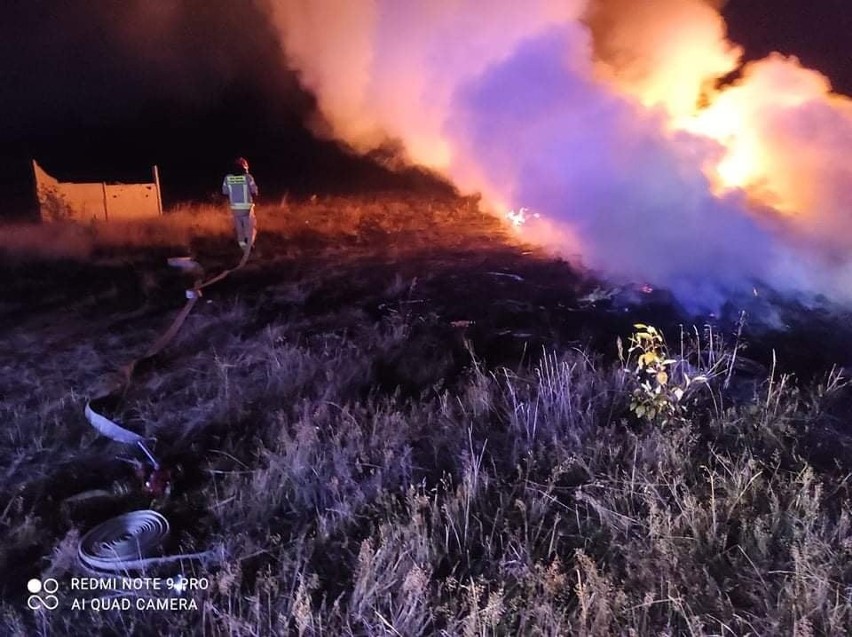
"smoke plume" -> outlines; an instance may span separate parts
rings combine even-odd
[[[443,172],[463,189],[481,191],[496,209],[527,207],[541,214],[543,221],[522,231],[616,278],[668,286],[695,307],[715,305],[728,292],[749,289],[757,280],[784,290],[829,294],[842,301],[851,301],[849,252],[852,247],[852,100],[832,93],[827,78],[780,54],[742,67],[739,47],[728,41],[718,2],[694,0],[600,1],[494,0],[485,7],[475,0],[437,0],[427,3],[410,0],[267,0],[266,7],[279,29],[288,63],[299,72],[302,83],[315,93],[326,131],[365,151],[389,139],[400,140],[411,160]]]

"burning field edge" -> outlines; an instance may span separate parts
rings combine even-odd
[[[146,348],[181,305],[185,282],[165,265],[166,256],[192,255],[213,273],[238,259],[227,212],[208,206],[175,210],[156,223],[121,226],[19,226],[6,231],[0,273],[8,284],[0,295],[0,410],[7,432],[0,440],[0,525],[4,634],[74,634],[95,631],[129,634],[577,634],[841,634],[852,621],[849,485],[852,463],[847,382],[848,330],[833,313],[778,303],[772,329],[730,307],[729,316],[688,318],[665,293],[616,289],[571,265],[520,242],[500,221],[480,211],[475,200],[399,196],[314,200],[261,208],[258,250],[244,270],[209,291],[172,346],[136,378],[115,417],[155,441],[155,453],[171,470],[170,490],[152,496],[141,488],[135,451],[99,437],[82,416],[84,401],[97,385]],[[221,562],[181,564],[183,574],[209,578],[210,589],[193,594],[197,611],[71,611],[67,581],[80,573],[75,550],[81,534],[109,516],[150,506],[170,518],[173,530],[166,552],[220,551]],[[52,577],[61,583],[61,609],[30,611],[24,606],[27,579]]]

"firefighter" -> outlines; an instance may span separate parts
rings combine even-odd
[[[255,181],[249,170],[249,164],[245,158],[240,157],[235,160],[233,171],[225,176],[222,186],[222,194],[228,196],[231,210],[233,215],[238,243],[241,249],[246,250],[252,248],[257,233],[254,198],[258,196],[258,189]]]

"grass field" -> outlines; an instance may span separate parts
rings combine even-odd
[[[0,413],[5,429],[0,441],[0,561],[3,634],[278,635],[842,635],[852,627],[851,396],[841,366],[851,360],[848,328],[834,316],[791,305],[775,308],[784,330],[761,327],[755,319],[738,334],[736,320],[691,323],[665,293],[613,288],[573,266],[522,243],[473,200],[417,195],[313,200],[260,208],[258,248],[247,266],[207,292],[171,346],[137,375],[113,417],[152,439],[153,450],[174,473],[170,496],[146,497],[131,461],[140,454],[98,435],[82,417],[86,400],[123,364],[141,355],[183,304],[185,280],[166,265],[166,257],[191,254],[213,274],[239,260],[227,211],[189,206],[150,224],[123,227],[17,226],[3,232],[0,304]],[[181,573],[210,580],[209,590],[189,592],[197,611],[71,610],[70,580],[81,575],[75,552],[81,533],[113,515],[148,506],[166,515],[173,526],[166,553],[215,550],[221,558],[180,564]],[[645,347],[629,352],[637,321],[658,326],[668,341],[652,350],[671,359],[664,377],[636,369]],[[26,581],[51,576],[61,583],[59,610],[27,610]],[[174,576],[177,566],[148,574]]]

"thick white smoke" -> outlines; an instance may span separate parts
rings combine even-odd
[[[495,67],[461,94],[459,110],[464,114],[457,131],[462,164],[473,163],[493,180],[490,186],[511,202],[518,202],[567,222],[579,243],[586,264],[625,279],[663,282],[690,296],[705,292],[703,284],[707,280],[728,288],[742,281],[743,272],[762,279],[770,276],[771,264],[778,256],[768,234],[749,216],[742,214],[743,197],[736,195],[720,198],[714,196],[700,167],[704,159],[719,151],[712,145],[688,135],[670,136],[664,133],[662,117],[618,96],[599,83],[566,69],[560,58],[571,37],[562,29],[524,44],[509,61]]]
[[[458,90],[481,75],[490,66],[510,56],[518,43],[553,25],[569,23],[581,14],[581,1],[517,3],[504,0],[490,4],[484,15],[480,4],[468,1],[366,0],[351,2],[347,0],[269,0],[269,7],[281,33],[289,63],[299,71],[303,83],[315,93],[323,116],[332,127],[331,133],[362,149],[369,149],[389,137],[402,139],[412,160],[438,169],[449,166],[452,143],[444,129],[453,116],[453,98]]]
[[[463,189],[480,191],[495,205],[532,208],[546,217],[546,232],[538,236],[568,253],[579,251],[585,264],[619,278],[669,286],[694,305],[712,305],[730,288],[749,289],[755,279],[786,289],[828,293],[852,301],[846,254],[852,246],[852,178],[852,107],[848,99],[832,95],[824,77],[778,55],[745,68],[741,80],[720,92],[714,82],[739,67],[739,50],[726,40],[723,20],[712,4],[698,0],[603,1],[588,5],[584,1],[436,0],[426,3],[413,0],[267,0],[290,62],[317,97],[319,109],[333,134],[364,150],[390,137],[401,141],[412,160],[444,172]]]

